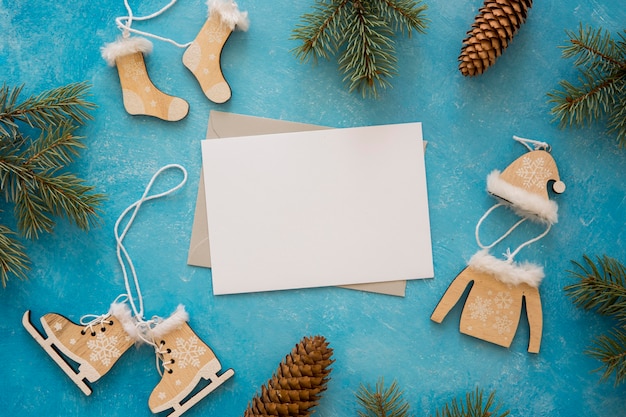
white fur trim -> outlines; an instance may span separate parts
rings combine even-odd
[[[154,339],[162,338],[169,333],[179,327],[184,323],[188,321],[189,317],[187,311],[186,313],[185,308],[181,303],[176,309],[169,317],[163,320],[154,326],[151,330],[151,334]]]
[[[209,16],[214,13],[217,13],[220,17],[221,21],[227,25],[232,30],[237,29],[243,31],[247,31],[249,27],[248,11],[241,12],[235,2],[231,0],[207,0],[207,4],[209,12]]]
[[[140,335],[137,326],[136,327],[137,321],[133,316],[130,309],[126,303],[121,303],[113,302],[110,307],[109,313],[118,319],[122,325],[124,329],[131,339],[132,339],[136,342],[143,342],[144,340]]]
[[[538,287],[545,275],[542,266],[527,262],[521,263],[510,262],[496,258],[489,254],[487,250],[482,250],[473,255],[467,265],[478,271],[490,274],[503,283],[512,285],[527,284],[533,287]]]
[[[142,52],[144,54],[150,53],[153,47],[152,42],[145,38],[141,37],[119,37],[116,41],[106,44],[101,49],[101,54],[109,66],[115,66],[115,62],[117,58],[123,56],[138,52]]]
[[[545,223],[554,224],[558,222],[558,206],[556,202],[546,199],[539,195],[515,186],[501,178],[499,170],[494,170],[487,176],[487,188],[488,192],[501,199],[505,200],[514,212],[521,216],[541,221]]]

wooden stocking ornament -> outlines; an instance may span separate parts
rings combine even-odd
[[[149,115],[167,121],[179,121],[188,115],[189,107],[187,102],[180,98],[166,94],[154,86],[148,75],[144,60],[144,54],[152,52],[152,43],[144,37],[120,37],[117,41],[105,45],[102,49],[102,55],[109,65],[117,67],[122,91],[124,107],[130,115]]]
[[[230,0],[207,0],[209,16],[195,39],[183,54],[183,64],[191,71],[198,81],[205,95],[212,101],[216,103],[223,103],[229,100],[231,96],[231,90],[222,73],[221,64],[221,52],[232,31],[236,29],[247,30],[249,24],[246,12],[240,12],[236,3]]]

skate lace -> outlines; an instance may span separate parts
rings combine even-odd
[[[110,314],[96,315],[89,314],[81,317],[80,322],[84,329],[80,331],[84,336],[88,332],[95,337],[97,328],[102,332],[106,331],[106,325],[113,325]]]
[[[157,344],[155,345],[156,359],[156,365],[160,375],[163,376],[163,372],[166,372],[170,374],[173,373],[173,369],[169,365],[175,364],[175,359],[170,356],[169,360],[166,360],[165,355],[171,355],[172,352],[170,348],[164,348],[166,343],[163,339]]]

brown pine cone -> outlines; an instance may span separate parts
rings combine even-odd
[[[277,370],[267,384],[261,387],[261,393],[255,396],[244,413],[244,417],[280,416],[307,417],[311,414],[313,407],[318,404],[321,394],[326,388],[331,370],[330,365],[335,361],[331,359],[333,351],[324,337],[320,336],[304,337],[285,358],[280,364]]]
[[[479,10],[471,29],[463,41],[463,45],[459,59],[459,68],[463,75],[468,76],[480,75],[495,62],[497,57],[501,55],[526,18],[528,11],[532,6],[532,0],[484,0],[484,4]]]

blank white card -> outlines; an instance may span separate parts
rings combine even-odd
[[[301,132],[202,141],[202,151],[214,295],[427,278],[434,277],[421,123],[400,124]]]

